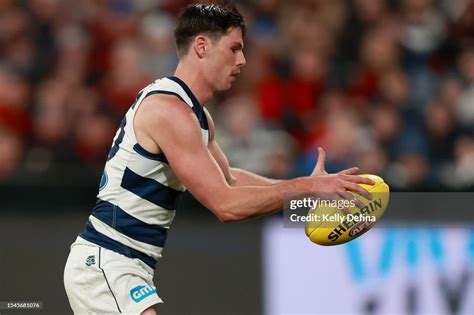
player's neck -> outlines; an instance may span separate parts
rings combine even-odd
[[[180,79],[188,86],[199,102],[203,106],[213,95],[213,91],[206,83],[199,71],[189,71],[190,67],[186,67],[180,62],[177,67],[174,75]]]

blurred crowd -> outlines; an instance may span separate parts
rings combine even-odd
[[[277,178],[287,178],[309,174],[315,164],[318,146],[324,147],[328,155],[327,170],[333,172],[356,165],[365,173],[379,174],[397,190],[471,190],[474,186],[474,0],[249,0],[236,2],[248,25],[245,48],[247,63],[232,90],[217,97],[208,105],[217,125],[217,136],[232,165]],[[138,91],[156,78],[173,74],[177,61],[172,34],[177,13],[189,1],[167,0],[32,0],[28,1],[2,0],[0,4],[0,183],[21,183],[33,178],[46,182],[72,181],[85,176],[99,177],[119,121],[132,103]]]

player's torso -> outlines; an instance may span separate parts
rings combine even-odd
[[[150,266],[154,266],[156,259],[160,257],[166,238],[167,232],[174,218],[177,200],[180,194],[185,188],[171,168],[164,154],[156,154],[148,152],[138,143],[133,125],[134,117],[143,99],[152,94],[171,94],[179,98],[191,108],[198,118],[204,142],[208,143],[209,133],[207,119],[203,109],[187,86],[180,79],[173,77],[167,77],[156,81],[142,90],[122,121],[113,141],[102,176],[96,205],[86,225],[86,229],[82,232],[80,236],[96,244],[132,257],[141,259]]]

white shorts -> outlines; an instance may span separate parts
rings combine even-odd
[[[138,259],[130,258],[99,246],[78,237],[71,246],[71,250],[64,271],[64,284],[70,304],[75,314],[139,314],[151,306],[164,302],[157,294],[153,281],[153,269]]]

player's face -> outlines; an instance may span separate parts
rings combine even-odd
[[[231,87],[231,83],[235,80],[240,71],[240,69],[246,62],[243,51],[243,43],[242,34],[240,28],[231,28],[228,33],[213,41],[208,53],[206,67],[205,71],[208,82],[215,91],[222,91],[227,90]]]

